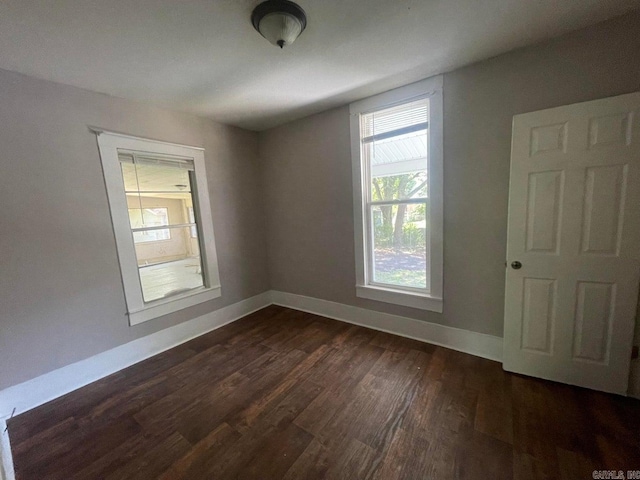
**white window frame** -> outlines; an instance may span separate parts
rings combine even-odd
[[[437,76],[355,102],[350,105],[350,125],[353,180],[356,266],[356,295],[359,297],[442,313],[443,309],[443,76]],[[361,115],[426,97],[429,97],[428,160],[428,203],[430,224],[428,245],[430,258],[430,289],[428,293],[417,292],[413,289],[374,284],[369,260],[367,256],[370,226],[368,211],[368,205],[371,195],[366,162],[362,162],[360,121]]]
[[[203,148],[181,145],[135,137],[113,132],[92,128],[97,135],[98,143],[107,192],[130,325],[135,325],[221,296],[221,290],[215,241],[211,212]],[[193,190],[194,201],[199,205],[196,214],[199,230],[203,236],[200,240],[204,286],[190,290],[185,293],[144,303],[140,280],[123,179],[117,150],[141,151],[147,153],[193,160],[196,180]]]

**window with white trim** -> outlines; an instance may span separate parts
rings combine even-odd
[[[172,144],[98,131],[98,141],[116,241],[130,324],[134,325],[220,296],[221,292],[203,151],[199,148]]]
[[[442,251],[443,247],[442,192],[443,175],[442,124],[442,77],[438,76],[400,88],[355,103],[350,106],[354,187],[355,233],[357,279],[356,294],[361,297],[423,309],[442,312]]]

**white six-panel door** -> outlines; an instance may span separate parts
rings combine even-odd
[[[626,393],[635,320],[640,270],[640,92],[514,116],[513,128],[509,208],[504,338],[504,370],[615,393]]]

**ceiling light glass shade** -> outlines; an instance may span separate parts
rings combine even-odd
[[[298,19],[291,15],[284,13],[273,13],[265,16],[259,23],[258,30],[262,36],[274,45],[282,47],[293,43],[302,31],[302,24]]]
[[[306,15],[303,9],[295,3],[288,0],[267,0],[256,7],[252,13],[251,20],[254,27],[261,35],[271,43],[282,48],[286,45],[293,43],[306,27]]]

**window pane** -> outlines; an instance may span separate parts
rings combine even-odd
[[[428,129],[418,131],[373,141],[362,144],[363,159],[369,166],[371,182],[371,198],[375,201],[393,200],[411,198],[426,198],[428,194],[428,177],[427,173],[428,165]]]
[[[429,98],[423,98],[406,103],[386,108],[362,115],[361,126],[361,138],[368,138],[378,136],[383,136],[390,132],[407,129],[411,129],[412,126],[421,125],[428,121],[429,111]]]
[[[190,234],[190,227],[170,227],[166,229],[135,233],[145,233],[169,231],[168,240],[152,241],[136,243],[135,248],[138,266],[145,266],[198,256],[199,254],[199,245],[197,239],[193,239]]]
[[[129,208],[129,213],[131,228],[151,227],[168,225],[168,209],[165,207],[154,207],[148,206],[145,208]]]
[[[167,160],[121,154],[119,157],[121,164],[124,186],[126,192],[191,192],[191,187],[189,172],[193,169],[192,163],[184,160],[178,159],[174,162]]]
[[[193,207],[188,207],[188,214],[189,222],[194,224],[196,223],[195,219],[195,215]],[[190,234],[192,238],[197,238],[197,227],[194,225],[190,227]]]
[[[371,215],[373,243],[373,282],[383,284],[424,289],[429,290],[429,284],[427,274],[429,266],[429,260],[427,256],[427,234],[428,224],[426,216],[426,203],[418,204],[382,205],[371,206]]]
[[[153,208],[129,208],[130,227],[135,229],[139,228],[169,225],[168,212],[168,208],[164,207],[157,207]],[[171,236],[169,229],[161,229],[157,230],[139,231],[133,233],[134,242],[137,243],[170,240]]]
[[[427,172],[425,171],[401,175],[395,175],[375,177],[372,178],[372,184],[371,199],[374,201],[381,201],[396,200],[414,198],[426,198],[428,191]]]
[[[138,244],[139,243],[151,242],[166,241],[171,240],[171,234],[169,229],[162,229],[158,230],[154,230],[135,232],[133,233],[134,243]]]
[[[193,208],[192,196],[190,192],[181,192],[179,193],[155,193],[127,194],[126,197],[129,210],[130,225],[132,229],[170,225],[182,225],[188,223],[196,223],[194,219],[192,220],[187,209]]]
[[[166,230],[172,231],[168,241],[137,243],[135,246],[144,301],[148,302],[203,286],[204,282],[198,240],[191,237],[190,227],[174,227]]]
[[[198,239],[198,228],[195,217],[192,188],[193,176],[193,162],[187,159],[163,157],[153,157],[142,152],[125,152],[119,152],[119,157],[129,212],[129,216],[144,301],[148,302],[184,292],[204,285]]]
[[[428,144],[428,129],[423,129],[418,131],[373,141],[363,144],[363,148],[367,151],[373,167],[381,170],[383,165],[396,164],[392,167],[395,168],[397,173],[402,173],[407,171],[424,170],[427,168]]]

